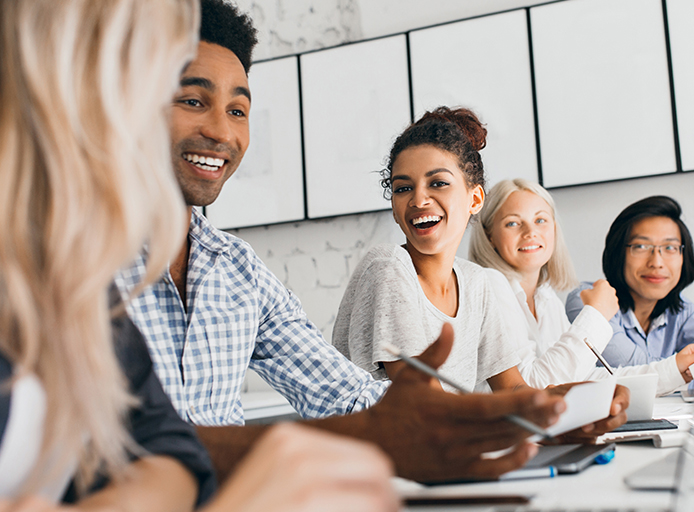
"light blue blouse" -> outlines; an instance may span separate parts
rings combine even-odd
[[[694,304],[682,296],[683,307],[676,315],[667,310],[652,321],[648,334],[644,332],[633,311],[629,309],[624,313],[620,310],[610,321],[614,333],[612,338],[602,354],[610,365],[614,366],[639,365],[661,360],[674,354],[690,343],[694,343]],[[579,294],[583,290],[592,287],[591,283],[584,282],[568,295],[566,303],[566,313],[571,322],[582,309],[583,304]]]

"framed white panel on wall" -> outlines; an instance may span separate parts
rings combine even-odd
[[[545,187],[553,187],[614,180],[676,171],[676,162],[663,14],[661,0],[573,0],[530,8],[542,168]]]
[[[301,55],[301,69],[308,218],[315,218],[386,209],[391,205],[383,199],[379,174],[393,140],[410,122],[410,105],[406,42],[404,34]]]
[[[221,229],[235,228],[299,220],[304,219],[304,204],[299,85],[297,56],[276,60],[254,63],[249,74],[249,84],[252,94],[250,117],[250,144],[245,156],[236,172],[227,182],[217,200],[206,208],[206,215],[215,226]]]
[[[477,114],[488,130],[487,147],[481,152],[489,185],[501,180],[519,177],[538,182],[538,175],[530,59],[526,11],[518,10],[412,32],[410,36],[410,49],[415,117],[419,118],[425,112],[441,105],[468,107]]]
[[[694,20],[694,0],[667,0],[667,8],[672,60],[676,110],[677,114],[680,149],[683,170],[688,171],[694,170],[694,32],[691,25]]]

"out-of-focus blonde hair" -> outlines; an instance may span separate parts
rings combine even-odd
[[[40,486],[49,478],[42,470],[58,451],[63,468],[78,453],[82,486],[88,484],[98,468],[112,475],[120,474],[134,445],[123,423],[128,409],[134,402],[117,362],[111,336],[107,290],[116,270],[130,261],[146,242],[149,248],[149,280],[156,278],[180,246],[186,229],[185,210],[172,171],[166,111],[183,65],[195,54],[199,16],[196,0],[0,0],[0,249],[0,349],[20,373],[34,372],[43,383],[48,403],[44,444],[32,487]]]
[[[577,282],[575,271],[561,229],[553,198],[548,191],[538,184],[524,179],[502,180],[494,186],[487,196],[482,210],[478,216],[477,222],[472,223],[472,232],[468,255],[470,260],[484,267],[497,269],[503,273],[509,280],[520,279],[519,273],[501,257],[494,248],[490,240],[490,236],[496,214],[511,194],[517,191],[528,191],[542,198],[550,207],[555,224],[555,246],[554,251],[548,262],[541,269],[538,281],[538,286],[548,281],[554,289],[564,290],[575,286]]]

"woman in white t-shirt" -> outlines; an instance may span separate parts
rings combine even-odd
[[[573,323],[569,322],[562,302],[554,291],[568,289],[576,284],[574,270],[556,218],[554,202],[550,194],[540,185],[521,179],[501,181],[492,188],[472,233],[469,255],[470,260],[488,268],[488,275],[502,308],[515,349],[521,359],[519,369],[524,379],[531,385],[540,387],[574,381],[595,379],[608,376],[604,369],[595,367],[596,357],[584,342],[585,338],[598,350],[603,351],[613,334],[609,321],[619,308],[614,289],[604,280],[598,280],[591,289],[582,291],[584,307]],[[650,365],[617,368],[618,375],[658,372],[659,376],[658,393],[667,393],[691,379],[686,371],[689,364],[694,363],[694,355],[683,354]]]
[[[407,239],[402,246],[378,246],[371,250],[355,270],[340,306],[333,332],[333,344],[348,357],[378,378],[392,378],[404,364],[384,349],[385,343],[392,343],[411,355],[418,355],[438,336],[444,323],[450,323],[454,326],[455,340],[452,353],[439,371],[471,390],[485,380],[495,390],[525,385],[516,366],[518,360],[510,343],[496,299],[483,269],[455,256],[471,215],[480,211],[484,201],[484,170],[479,152],[486,144],[486,130],[470,110],[439,107],[408,127],[397,139],[392,147],[382,183],[391,200],[394,218]]]

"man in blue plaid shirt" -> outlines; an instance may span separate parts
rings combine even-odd
[[[198,426],[198,433],[210,451],[220,476],[225,476],[265,429],[261,426],[245,427],[239,392],[248,367],[253,368],[290,401],[297,411],[316,427],[375,442],[392,458],[399,476],[425,481],[493,477],[523,465],[537,448],[523,441],[529,433],[503,419],[506,414],[520,414],[543,426],[553,422],[564,407],[561,398],[531,389],[493,395],[453,395],[431,386],[430,378],[406,367],[388,389],[389,382],[376,381],[336,351],[307,318],[297,299],[281,284],[243,240],[215,229],[194,207],[211,204],[239,164],[249,143],[248,117],[251,101],[247,77],[256,36],[250,19],[222,0],[202,0],[201,40],[196,58],[183,70],[171,110],[172,157],[174,170],[190,213],[189,233],[178,257],[170,265],[168,273],[130,302],[128,312],[147,339],[156,371],[180,416]],[[145,273],[146,249],[141,257],[115,279],[122,294],[129,295]],[[445,361],[452,343],[452,331],[445,329],[441,337],[420,358],[436,368]],[[483,459],[482,453],[516,445],[510,453],[497,459]],[[610,420],[617,425],[624,421],[623,414]]]

